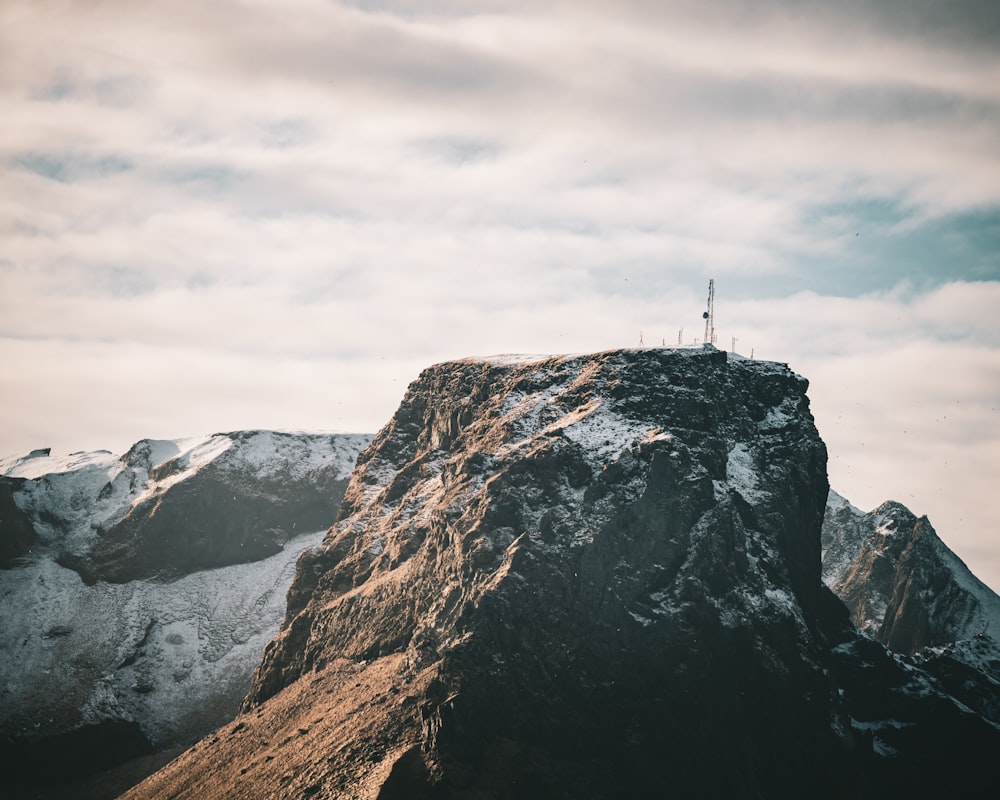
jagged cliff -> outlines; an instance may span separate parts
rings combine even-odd
[[[1000,598],[970,572],[963,562],[941,541],[927,517],[918,517],[900,503],[888,501],[866,515],[842,499],[831,503],[823,526],[824,580],[850,609],[854,623],[893,650],[911,655],[928,646],[941,646],[982,635],[1000,639]]]
[[[967,774],[1000,743],[996,729],[934,688],[925,675],[853,629],[844,608],[821,583],[820,530],[827,493],[826,453],[809,412],[805,380],[778,364],[745,360],[711,348],[623,351],[542,359],[506,358],[456,361],[429,368],[412,384],[395,416],[358,460],[336,524],[320,547],[300,556],[283,629],[266,650],[240,718],[134,789],[127,797],[537,798],[878,796],[889,790],[925,788],[941,781],[927,765],[931,753]]]
[[[934,675],[952,695],[1000,725],[1000,597],[971,573],[964,563],[943,543],[926,517],[918,517],[900,503],[887,501],[869,513],[862,512],[831,491],[822,532],[824,580],[846,605],[856,626],[896,652],[911,656],[928,672]]]

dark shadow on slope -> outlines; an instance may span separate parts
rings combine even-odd
[[[68,787],[89,776],[108,770],[126,760],[152,754],[154,748],[136,723],[119,720],[110,720],[95,725],[85,726],[61,735],[30,741],[0,741],[0,773],[13,796],[25,798],[47,796],[43,793],[61,784]]]

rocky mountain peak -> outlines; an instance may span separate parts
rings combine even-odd
[[[890,500],[883,503],[872,512],[872,518],[880,534],[884,536],[892,535],[900,531],[905,532],[912,531],[916,524],[918,518],[905,506],[898,502]],[[926,521],[926,516],[921,518]]]
[[[1000,643],[1000,598],[970,572],[964,563],[943,543],[926,516],[918,516],[901,503],[889,500],[867,514],[843,502],[829,503],[823,528],[824,580],[850,609],[854,623],[893,650],[913,656],[926,647],[942,647],[984,634]]]
[[[431,366],[410,386],[396,414],[358,459],[337,520],[322,544],[299,557],[282,631],[268,645],[238,720],[134,789],[127,798],[325,796],[343,798],[605,798],[626,796],[747,797],[873,797],[947,785],[931,765],[931,753],[970,775],[1000,739],[989,723],[937,691],[926,676],[850,626],[846,609],[821,583],[821,526],[827,495],[826,452],[809,412],[805,380],[780,364],[747,360],[708,348],[613,351],[562,357],[467,359]]]
[[[340,516],[323,549],[304,558],[291,591],[286,633],[266,655],[250,703],[258,702],[331,653],[369,658],[412,646],[448,631],[452,642],[464,641],[470,617],[487,596],[521,595],[527,577],[538,569],[539,591],[559,581],[563,606],[569,598],[607,614],[608,637],[670,617],[675,606],[700,605],[710,596],[720,604],[719,614],[746,614],[768,608],[803,622],[817,600],[820,564],[817,530],[825,494],[825,451],[809,416],[804,380],[780,365],[731,358],[714,348],[705,349],[621,351],[529,361],[514,358],[452,362],[427,369],[411,386],[396,415],[361,456],[344,498]],[[310,602],[325,609],[319,616],[298,616]],[[384,604],[387,592],[399,602]]]
[[[912,657],[941,689],[994,723],[1000,724],[1000,598],[970,572],[964,563],[941,541],[926,516],[918,517],[902,504],[890,501],[865,514],[832,492],[823,526],[824,580],[848,606],[854,624],[892,650]]]

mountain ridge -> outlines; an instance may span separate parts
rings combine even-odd
[[[39,763],[54,765],[70,775],[110,766],[124,758],[192,740],[222,723],[237,710],[260,652],[279,626],[297,553],[319,541],[332,520],[357,453],[371,436],[239,431],[180,440],[141,440],[119,457],[105,450],[54,457],[47,448],[0,462],[0,551],[10,554],[0,572],[0,749],[7,779],[30,781],[60,772],[40,770]]]
[[[251,586],[274,585],[266,605],[275,631],[234,720],[239,696],[208,698],[220,727],[128,797],[234,797],[602,797],[662,791],[665,767],[672,790],[692,796],[796,796],[806,788],[821,796],[875,797],[889,790],[949,791],[978,775],[976,762],[988,763],[1000,721],[1000,656],[993,637],[947,618],[938,630],[965,633],[896,653],[873,640],[872,609],[917,607],[904,591],[892,604],[897,574],[916,596],[965,568],[923,520],[891,501],[866,515],[825,485],[825,451],[808,411],[807,382],[780,363],[750,361],[710,348],[654,349],[559,356],[500,356],[444,362],[424,370],[382,432],[353,441],[360,454],[332,529],[294,538],[262,526],[257,541],[296,550],[249,563],[211,564],[219,553],[201,552],[192,571],[147,549],[143,515],[178,503],[177,489],[196,474],[241,484],[241,520],[261,497],[284,503],[283,481],[315,483],[323,464],[273,446],[280,432],[246,431],[180,440],[140,440],[120,458],[105,451],[54,457],[47,448],[0,461],[0,566],[19,568],[50,556],[50,573],[119,594],[140,583],[162,587],[158,614],[137,619],[116,658],[120,674],[134,674],[131,696],[161,698],[169,695],[136,671],[180,646],[187,634],[167,619],[178,595],[206,597],[198,577],[244,571]],[[24,488],[53,472],[97,470],[118,464],[103,486],[95,474],[83,494],[50,486],[26,504]],[[54,616],[36,626],[46,647],[72,662],[79,632]],[[859,636],[847,608],[827,590],[851,573],[870,633]],[[108,725],[85,734],[122,754],[142,741],[141,729]],[[957,766],[957,785],[928,770],[930,755]],[[83,495],[95,500],[99,515],[79,505]],[[258,607],[253,594],[232,604]],[[45,512],[42,495],[62,501]],[[278,588],[292,581],[283,606]],[[82,751],[79,738],[61,744]]]

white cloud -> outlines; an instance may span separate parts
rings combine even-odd
[[[249,426],[376,428],[392,413],[406,381],[433,360],[503,351],[581,351],[656,342],[699,336],[706,279],[719,279],[719,344],[789,362],[813,381],[814,408],[830,445],[833,484],[861,506],[893,496],[928,512],[942,534],[995,565],[999,550],[982,537],[998,523],[983,500],[997,476],[988,454],[996,434],[997,282],[970,283],[971,277],[1000,279],[994,229],[983,228],[975,268],[960,261],[921,266],[907,243],[955,213],[993,214],[1000,203],[1000,59],[987,41],[989,6],[964,1],[942,19],[926,8],[895,18],[880,4],[643,2],[324,2],[55,2],[6,2],[0,12],[0,223],[0,350],[7,368],[0,384],[0,413],[18,422],[0,435],[0,452],[37,446],[124,447],[134,438]],[[859,217],[879,234],[854,239]]]
[[[720,318],[720,345],[728,344],[729,329],[741,336],[739,348],[757,347],[757,355],[783,361],[810,380],[811,408],[829,450],[830,485],[866,511],[891,498],[907,505],[917,514],[927,514],[942,538],[994,588],[1000,587],[1000,559],[995,540],[1000,524],[1000,513],[989,499],[1000,477],[1000,340],[993,310],[1000,304],[1000,284],[951,283],[924,295],[899,292],[853,299],[803,295],[779,301],[729,304]]]

